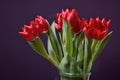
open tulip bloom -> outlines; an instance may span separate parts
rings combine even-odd
[[[47,20],[40,16],[38,16],[27,25],[24,25],[23,29],[22,27],[22,32],[19,32],[20,35],[27,40],[31,47],[40,55],[46,59],[50,62],[59,70],[61,76],[62,75],[67,75],[67,73],[70,73],[70,76],[80,76],[84,79],[82,80],[87,80],[86,78],[89,72],[90,74],[91,70],[91,69],[96,59],[104,48],[110,37],[112,33],[113,32],[109,32],[108,28],[109,28],[111,20],[106,21],[103,17],[102,21],[99,17],[95,18],[90,18],[89,22],[85,19],[84,18],[80,19],[75,9],[69,10],[70,9],[66,9],[65,12],[63,9],[61,13],[57,13],[56,19],[57,18],[56,23],[55,21],[50,25]],[[39,36],[39,34],[46,34],[48,40],[47,41],[47,49],[45,49],[45,47],[42,41]],[[56,33],[57,31],[58,35]]]

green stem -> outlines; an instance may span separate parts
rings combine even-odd
[[[56,67],[58,67],[58,64],[51,58],[50,57],[47,52],[40,38],[38,38],[40,37],[36,38],[35,42],[32,42],[28,41],[29,44],[35,52],[39,53],[38,54],[46,59]]]
[[[45,58],[51,63],[57,68],[58,68],[58,64],[50,57],[49,56]]]
[[[98,41],[94,39],[93,39],[91,47],[91,51],[94,52],[95,49]]]
[[[60,80],[89,80],[90,75],[88,74],[89,75],[77,76],[66,75],[64,76],[65,75],[60,76]]]
[[[60,80],[84,80],[82,78],[76,77],[73,78],[69,77],[61,77]],[[87,80],[87,79],[86,78],[86,80]]]

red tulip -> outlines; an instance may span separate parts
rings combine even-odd
[[[68,9],[67,8],[65,12],[62,8],[62,12],[61,15],[62,13],[62,18],[64,18],[68,23],[68,18],[71,12],[72,11]]]
[[[99,17],[98,17],[95,19],[91,18],[88,25],[85,30],[87,36],[94,39],[101,40],[106,36],[108,32],[108,28],[109,28],[111,20],[107,21],[103,18],[101,21]]]
[[[37,29],[39,33],[46,33],[48,30],[48,24],[46,20],[40,16],[37,16],[37,18],[35,18],[34,25],[33,26]]]
[[[20,35],[27,40],[30,41],[34,40],[34,38],[38,36],[38,32],[35,32],[32,26],[23,25],[25,26],[22,28],[23,32],[19,32]]]
[[[58,23],[59,24],[55,23],[55,27],[60,33],[62,30],[62,23],[63,25],[62,18],[62,14],[60,13],[61,14],[57,14],[57,19]]]
[[[34,39],[32,35],[26,32],[19,32],[20,35],[25,39],[29,41],[33,41]]]
[[[69,11],[69,13],[66,19],[68,20],[66,21],[70,21],[72,23],[76,21],[76,19],[80,18],[78,16],[78,14],[75,9],[71,9],[73,10]]]
[[[69,10],[70,9],[66,9],[66,11],[62,10],[62,12],[57,14],[57,23],[55,23],[56,30],[57,29],[60,33],[62,30],[62,26],[63,22],[62,24],[62,19],[66,19],[64,20],[68,23],[69,21],[71,25],[72,32],[77,34],[78,33],[81,31],[82,31],[82,30],[85,25],[82,25],[86,23],[86,20],[82,20],[82,22],[78,16],[78,14],[75,9]]]
[[[29,25],[23,25],[25,26],[21,29],[24,31],[18,33],[20,34],[20,35],[27,40],[30,41],[34,40],[35,38],[39,36],[39,33],[46,33],[48,30],[48,24],[46,20],[40,16],[36,16],[38,17],[34,19],[36,20],[30,21]]]

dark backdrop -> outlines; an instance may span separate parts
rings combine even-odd
[[[56,13],[61,11],[62,7],[64,9],[68,8],[70,9],[75,8],[78,12],[80,16],[89,19],[90,17],[94,17],[94,18],[99,16],[101,18],[111,19],[112,21],[110,29],[111,30],[113,31],[113,34],[107,45],[95,63],[92,70],[91,80],[120,80],[120,29],[120,4],[119,0],[93,0],[95,1],[89,0],[0,0],[0,80],[58,80],[58,74],[57,69],[44,59],[35,53],[27,43],[18,33],[23,25],[28,23],[30,20],[34,19],[37,15],[41,15],[45,18],[47,18],[50,23],[55,19]],[[43,39],[45,44],[46,42],[46,37],[42,35],[42,41]]]

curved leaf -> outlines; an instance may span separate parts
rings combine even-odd
[[[95,51],[92,57],[92,62],[94,63],[96,59],[104,48],[108,41],[111,36],[112,32],[112,31],[108,33],[104,39],[98,42],[96,47],[95,50]]]
[[[62,42],[63,46],[63,50],[64,54],[69,54],[71,57],[73,53],[73,43],[72,38],[73,36],[71,30],[70,23],[67,24],[65,20],[63,20],[63,30],[62,34],[63,44]]]
[[[62,59],[62,51],[59,41],[58,41],[55,29],[54,22],[53,22],[51,26],[50,25],[49,30],[47,34],[48,34],[48,51],[51,56],[54,60],[58,59],[57,60],[58,65]],[[56,56],[56,59],[55,58]]]

